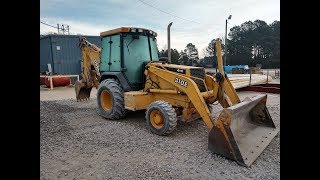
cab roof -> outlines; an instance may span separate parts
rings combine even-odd
[[[100,34],[101,37],[108,36],[124,32],[142,32],[144,31],[156,37],[157,35],[157,33],[151,30],[143,28],[135,27],[121,27],[119,28],[118,28],[102,32]]]

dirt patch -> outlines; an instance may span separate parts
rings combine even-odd
[[[253,164],[250,168],[240,166],[235,162],[210,152],[207,147],[208,135],[208,129],[201,120],[188,123],[178,122],[176,129],[171,135],[163,137],[151,133],[147,128],[145,120],[145,111],[129,112],[125,119],[115,121],[107,120],[99,116],[97,112],[97,105],[94,97],[85,102],[76,102],[75,97],[64,100],[40,101],[40,174],[42,178],[47,179],[165,179],[280,179],[280,132]],[[280,118],[280,95],[270,94],[267,102],[269,111],[275,123],[279,128]],[[240,92],[238,96],[242,99],[247,96],[252,97],[258,93]]]

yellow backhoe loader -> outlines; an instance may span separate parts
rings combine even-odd
[[[234,160],[243,166],[250,166],[272,140],[278,132],[266,106],[267,95],[259,95],[251,99],[247,98],[241,101],[223,69],[221,50],[221,39],[216,39],[215,45],[218,62],[218,72],[212,76],[205,74],[205,68],[171,64],[158,58],[156,47],[156,33],[147,29],[132,27],[124,27],[100,33],[102,40],[102,47],[100,69],[100,83],[97,93],[97,101],[100,115],[106,119],[115,120],[124,118],[127,110],[135,111],[140,110],[146,110],[146,123],[151,132],[160,135],[167,135],[173,132],[178,120],[189,122],[201,118],[209,129],[208,147],[213,152]],[[217,100],[224,109],[216,120],[212,117],[210,106]]]

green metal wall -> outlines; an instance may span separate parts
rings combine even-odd
[[[81,63],[82,55],[81,50],[79,47],[79,37],[86,37],[89,42],[94,44],[100,47],[101,45],[101,36],[71,35],[47,35],[40,38],[40,72],[44,72],[48,71],[47,63],[51,63],[53,74],[76,74],[81,75]]]

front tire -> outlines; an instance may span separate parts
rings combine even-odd
[[[158,135],[167,135],[173,132],[177,124],[177,116],[174,108],[168,103],[164,101],[155,101],[149,105],[146,111],[146,118],[147,124],[150,130],[154,133]]]
[[[101,116],[105,118],[113,120],[117,120],[122,118],[124,117],[126,113],[124,104],[124,100],[123,91],[121,85],[114,79],[104,79],[100,84],[97,92],[97,96],[98,108]]]

